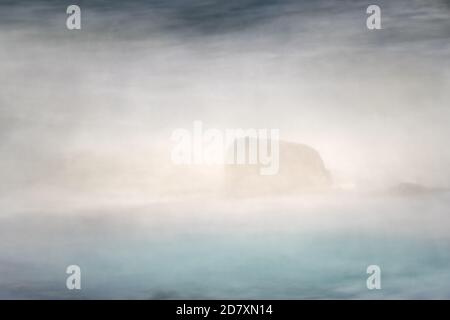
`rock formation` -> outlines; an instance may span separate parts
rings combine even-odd
[[[294,194],[298,193],[322,191],[331,187],[331,177],[321,157],[317,151],[306,145],[282,141],[279,141],[279,169],[277,174],[273,175],[261,175],[260,168],[261,164],[229,164],[225,165],[225,188],[228,195],[241,196],[256,196],[273,195]]]

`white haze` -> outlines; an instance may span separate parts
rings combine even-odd
[[[40,15],[50,17],[43,22],[36,18],[37,8],[1,10],[3,16],[12,14],[23,22],[9,25],[1,30],[1,174],[8,187],[23,189],[41,183],[66,184],[67,176],[99,171],[125,161],[112,175],[133,175],[126,171],[137,166],[151,175],[161,164],[153,160],[156,146],[170,147],[170,133],[179,126],[192,130],[192,122],[199,118],[206,126],[218,128],[280,128],[282,139],[308,144],[317,149],[335,177],[363,185],[373,183],[393,184],[406,181],[448,188],[450,151],[447,147],[450,85],[449,67],[448,13],[443,4],[430,7],[415,1],[411,6],[388,6],[383,13],[383,30],[372,32],[365,28],[364,5],[343,5],[339,11],[323,10],[311,15],[286,5],[285,14],[243,29],[208,34],[165,30],[164,17],[144,16],[132,21],[126,20],[128,11],[99,12],[83,7],[83,28],[80,32],[64,30],[64,14],[51,7],[42,7]],[[70,160],[81,156],[83,162],[71,172]],[[136,180],[148,178],[137,172]]]

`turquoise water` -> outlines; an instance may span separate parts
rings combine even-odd
[[[450,197],[446,194],[409,197],[389,197],[342,195],[295,199],[212,201],[163,202],[149,205],[109,209],[104,207],[78,211],[43,213],[37,212],[1,216],[0,279],[0,298],[65,298],[198,299],[202,298],[235,299],[319,299],[338,298],[347,299],[450,298],[450,234],[449,211]],[[80,265],[82,272],[82,289],[78,291],[67,291],[65,268],[72,264]],[[381,290],[367,290],[366,285],[366,267],[374,264],[381,267]]]

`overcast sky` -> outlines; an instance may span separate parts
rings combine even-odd
[[[0,176],[4,182],[2,192],[12,185],[25,185],[65,169],[68,156],[82,152],[116,152],[122,156],[130,156],[156,144],[170,144],[171,131],[180,127],[191,128],[193,120],[202,120],[207,127],[226,128],[280,128],[282,139],[308,144],[320,152],[327,166],[335,175],[351,181],[411,181],[429,185],[450,186],[450,150],[447,145],[450,134],[450,1],[376,1],[381,8],[382,30],[367,30],[365,9],[375,1],[186,1],[161,0],[157,1],[78,1],[82,11],[82,30],[69,32],[65,27],[67,1],[0,1]]]

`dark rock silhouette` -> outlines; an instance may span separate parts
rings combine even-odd
[[[329,172],[325,167],[324,163],[319,153],[315,150],[307,145],[283,141],[279,141],[279,169],[277,174],[271,175],[261,175],[261,164],[233,164],[225,165],[225,188],[228,195],[243,196],[276,195],[323,191],[331,187],[332,180]],[[246,138],[248,152],[249,139]]]
[[[388,190],[390,195],[403,196],[409,196],[422,195],[438,193],[444,192],[448,192],[449,190],[448,188],[444,188],[428,187],[415,183],[406,182],[402,182],[392,187]]]

